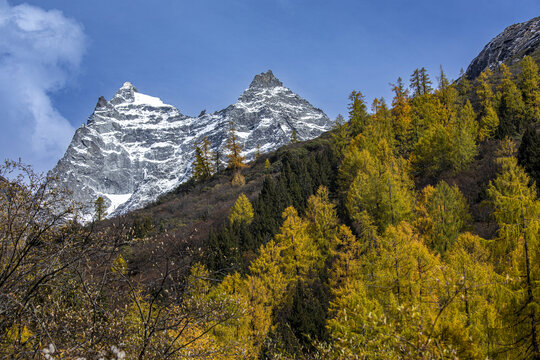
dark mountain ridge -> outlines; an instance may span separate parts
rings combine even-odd
[[[525,22],[512,25],[508,27],[489,42],[485,46],[481,52],[474,58],[468,67],[465,74],[470,79],[474,79],[483,71],[488,68],[494,70],[503,62],[510,66],[518,62],[524,57],[528,55],[535,57],[540,61],[540,56],[539,52],[540,46],[540,17],[536,17]]]

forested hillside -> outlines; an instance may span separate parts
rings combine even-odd
[[[351,92],[348,118],[339,117],[333,130],[312,141],[297,142],[294,133],[290,144],[245,165],[232,123],[229,132],[227,169],[215,168],[212,154],[204,140],[197,144],[193,178],[145,209],[104,221],[103,203],[95,201],[96,221],[82,226],[76,220],[78,206],[66,194],[18,163],[6,163],[1,172],[0,353],[4,358],[214,359],[540,359],[540,203],[537,192],[540,181],[540,74],[537,63],[528,56],[510,70],[504,63],[495,71],[486,70],[472,82],[463,76],[453,83],[442,71],[432,80],[424,67],[414,71],[407,83],[399,78],[392,86],[394,96],[390,103],[381,98],[368,105],[360,91]]]

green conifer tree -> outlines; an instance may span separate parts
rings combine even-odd
[[[472,86],[471,82],[467,77],[462,67],[460,70],[460,76],[458,82],[458,89],[461,99],[468,99],[472,90]]]
[[[493,105],[493,100],[494,96],[490,79],[492,76],[492,72],[488,69],[482,72],[478,78],[478,85],[476,89],[476,93],[480,101],[481,109],[479,116],[480,129],[479,130],[479,140],[484,141],[492,137],[499,125],[499,119]]]
[[[396,159],[385,140],[381,140],[376,158],[365,149],[358,153],[358,170],[347,194],[346,206],[352,219],[356,219],[364,210],[373,218],[381,231],[391,224],[397,224],[403,220],[408,219],[412,212],[412,181],[408,174],[408,168],[405,160],[401,158]]]
[[[520,89],[521,89],[523,96],[525,112],[526,125],[530,124],[534,124],[540,121],[540,75],[538,66],[531,56],[526,56],[521,62],[521,72],[518,80]]]
[[[415,69],[410,79],[410,87],[413,91],[413,97],[422,96],[431,93],[432,89],[431,85],[432,83],[426,70],[423,66],[421,69]]]
[[[528,127],[523,136],[518,152],[518,160],[520,165],[523,166],[530,176],[536,183],[537,186],[540,187],[540,135],[534,127]]]
[[[195,149],[195,159],[193,165],[193,176],[197,181],[201,181],[209,179],[215,172],[215,169],[213,165],[213,161],[214,155],[210,148],[210,142],[206,136],[202,138],[201,143],[196,144]]]
[[[231,121],[229,124],[229,132],[227,140],[226,148],[228,151],[227,155],[228,161],[227,165],[229,169],[235,170],[239,170],[247,165],[243,162],[245,161],[245,157],[241,154],[243,148],[238,139],[236,132],[235,124]]]
[[[501,329],[504,334],[503,351],[509,353],[511,357],[521,357],[535,359],[540,358],[539,331],[538,321],[540,301],[540,257],[540,203],[536,195],[536,188],[530,184],[530,179],[522,168],[517,165],[517,160],[513,155],[515,151],[515,145],[509,140],[504,143],[497,161],[502,168],[496,179],[490,182],[487,192],[493,203],[495,217],[499,226],[498,237],[493,246],[494,259],[496,259],[496,269],[501,273],[506,273],[505,295],[504,302],[501,307],[507,324]]]
[[[453,244],[470,219],[467,202],[457,186],[449,186],[445,181],[441,181],[435,188],[428,187],[424,190],[416,209],[423,209],[417,212],[416,224],[421,224],[420,229],[426,239],[429,246],[443,255]]]
[[[396,84],[390,84],[394,93],[391,112],[393,117],[393,132],[396,138],[396,146],[399,154],[405,154],[410,150],[412,133],[411,122],[412,122],[411,113],[411,106],[410,106],[408,89],[406,89],[401,78],[398,78]]]
[[[500,321],[498,305],[493,299],[498,297],[497,293],[499,277],[495,272],[491,262],[486,240],[470,233],[462,233],[445,256],[446,260],[448,285],[446,290],[458,294],[453,302],[449,304],[448,315],[443,320],[446,324],[445,326],[452,335],[458,358],[477,359],[496,358],[500,355],[497,346],[505,340],[494,332],[494,324]]]
[[[297,131],[294,129],[291,135],[291,143],[296,143],[298,142]]]
[[[107,215],[104,200],[101,196],[99,196],[94,203],[95,216],[94,214],[94,216],[95,220],[100,221],[104,219]]]
[[[476,115],[469,100],[467,100],[464,106],[459,109],[456,120],[451,126],[450,133],[451,150],[450,155],[450,162],[453,169],[457,171],[465,169],[471,164],[478,152],[476,140],[478,136],[478,124],[476,121]]]
[[[349,136],[352,138],[361,133],[362,133],[369,122],[369,115],[367,112],[367,107],[365,103],[365,99],[363,94],[359,91],[353,91],[349,97],[350,101],[349,108],[349,123],[348,130],[350,131]]]
[[[524,105],[521,93],[512,79],[512,76],[508,67],[504,63],[499,66],[499,71],[502,77],[501,82],[497,89],[498,91],[495,100],[495,107],[496,107],[500,123],[495,135],[500,139],[501,139],[507,136],[513,136],[522,131],[524,119]]]

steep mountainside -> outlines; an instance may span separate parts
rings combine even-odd
[[[540,45],[540,17],[535,17],[529,21],[509,26],[505,30],[490,41],[473,61],[469,65],[466,72],[466,76],[470,79],[476,78],[485,68],[495,69],[500,63],[504,62],[510,65],[520,60],[526,56],[538,52]]]
[[[185,116],[172,106],[163,103],[160,99],[142,94],[127,81],[110,101],[100,98],[94,111],[87,123],[77,130],[65,154],[51,173],[59,178],[62,184],[72,189],[77,200],[91,205],[99,195],[106,201],[108,215],[123,213],[143,206],[190,178],[195,143],[207,135],[214,150],[219,149],[223,155],[230,121],[234,122],[238,137],[242,140],[247,160],[253,159],[259,144],[261,152],[272,151],[289,142],[292,133],[295,129],[299,140],[311,139],[330,129],[333,124],[322,110],[316,108],[284,86],[270,71],[256,76],[249,87],[240,97],[236,103],[218,112],[192,117]]]

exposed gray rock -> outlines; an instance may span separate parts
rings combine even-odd
[[[511,25],[489,42],[479,54],[469,65],[466,72],[466,76],[470,79],[474,79],[483,71],[487,68],[494,70],[502,63],[512,64],[517,62],[526,56],[531,54],[540,47],[540,17],[536,17],[526,22]]]
[[[330,129],[333,123],[323,112],[287,88],[269,71],[255,76],[250,86],[239,98],[237,102],[223,110],[210,114],[203,112],[197,117],[189,117],[182,114],[174,107],[163,103],[160,99],[139,93],[131,83],[126,82],[109,102],[101,97],[87,123],[77,130],[65,154],[51,173],[59,178],[62,184],[72,189],[76,199],[90,206],[100,196],[104,197],[110,215],[125,213],[143,206],[188,180],[191,174],[195,143],[207,135],[214,150],[224,152],[230,121],[234,122],[239,139],[243,140],[244,152],[248,160],[253,159],[258,145],[262,153],[272,151],[289,142],[294,129],[299,140],[311,139]],[[93,214],[87,213],[84,218],[89,219]]]

